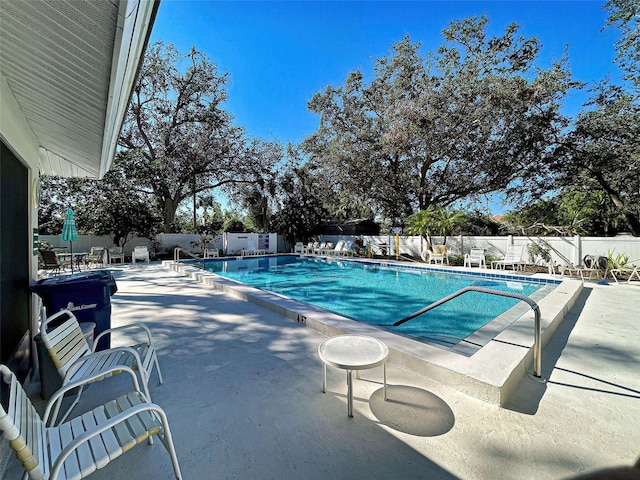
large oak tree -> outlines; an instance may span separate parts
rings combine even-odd
[[[487,18],[479,17],[451,23],[443,33],[446,44],[425,57],[420,55],[420,44],[413,44],[408,36],[393,46],[390,53],[376,62],[373,77],[368,81],[360,70],[349,73],[343,86],[329,86],[310,100],[308,109],[320,115],[320,125],[317,132],[305,140],[304,146],[312,162],[316,163],[332,181],[335,192],[348,192],[355,201],[368,199],[378,215],[401,222],[414,212],[433,205],[446,206],[463,199],[502,190],[517,185],[520,192],[537,185],[531,180],[545,173],[547,161],[556,155],[561,130],[568,123],[559,112],[561,99],[573,85],[564,59],[560,59],[546,70],[535,66],[541,46],[535,38],[524,39],[515,24],[509,26],[502,36],[489,37],[486,32]]]

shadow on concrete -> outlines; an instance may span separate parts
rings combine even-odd
[[[445,434],[452,429],[455,423],[455,416],[449,405],[439,397],[423,389],[409,386],[389,385],[387,389],[387,398],[385,402],[383,389],[376,390],[369,400],[370,409],[379,422],[395,430],[412,435],[426,437],[433,437]]]
[[[524,377],[504,407],[517,412],[533,415],[537,412],[540,402],[546,391],[547,380],[550,378],[558,360],[567,344],[570,335],[584,307],[591,292],[591,289],[583,289],[575,303],[571,309],[542,350],[542,368],[541,377],[544,381],[534,380],[528,376]]]

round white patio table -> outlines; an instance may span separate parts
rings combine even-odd
[[[352,372],[373,368],[383,364],[384,379],[383,381],[384,397],[386,401],[386,364],[389,354],[388,347],[381,341],[371,337],[356,335],[339,335],[324,340],[318,347],[318,353],[323,365],[323,393],[326,393],[326,366],[329,365],[347,371],[348,403],[348,416],[353,418],[353,401]]]

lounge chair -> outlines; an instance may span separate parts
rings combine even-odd
[[[527,263],[521,259],[525,248],[524,244],[520,246],[512,246],[508,246],[504,256],[502,260],[496,260],[491,262],[491,269],[500,269],[505,270],[507,266],[511,266],[514,271],[519,270],[524,270],[524,267]]]
[[[320,251],[321,256],[322,255],[333,255],[337,253],[342,250],[344,242],[343,240],[339,240],[336,244],[335,247],[332,242],[327,242],[326,247]]]
[[[298,253],[302,254],[304,251],[304,243],[302,242],[296,242],[294,246],[294,252],[292,253]]]
[[[45,270],[51,270],[52,275],[55,275],[65,270],[66,267],[70,265],[70,260],[61,261],[58,256],[56,252],[52,250],[40,250],[39,253],[41,257],[42,261],[41,267]]]
[[[57,391],[49,401],[41,418],[13,372],[4,365],[0,365],[0,375],[8,387],[7,407],[0,403],[0,431],[7,440],[21,462],[25,471],[24,480],[28,476],[34,479],[81,479],[103,467],[130,449],[146,440],[151,444],[153,435],[157,435],[170,455],[176,479],[182,478],[166,414],[159,406],[151,403],[139,389],[135,375],[130,370],[136,389],[103,404],[65,423],[55,426],[50,416],[67,392],[83,386],[85,381],[94,381],[101,375],[89,376],[80,381],[70,383]]]
[[[608,270],[608,262],[607,258],[602,256],[586,255],[583,259],[583,264],[578,266],[570,265],[560,267],[561,277],[565,275],[575,276],[579,276],[584,284],[585,274],[589,273],[589,279],[592,279],[595,275],[595,279],[606,278]]]
[[[119,263],[124,263],[124,254],[122,248],[122,247],[117,246],[113,246],[108,249],[108,253],[109,263],[110,263],[115,260],[119,260],[121,262]]]
[[[43,308],[40,329],[41,338],[54,364],[63,380],[63,385],[79,380],[87,376],[93,376],[102,372],[101,379],[112,375],[110,368],[118,366],[138,371],[140,376],[146,397],[150,399],[148,383],[154,364],[161,385],[163,383],[154,343],[149,329],[144,324],[140,323],[104,330],[96,338],[91,348],[88,343],[74,314],[68,310],[62,310],[47,318]],[[124,330],[137,330],[147,337],[144,342],[130,346],[115,347],[97,352],[94,351],[101,337],[114,331]],[[76,406],[82,393],[80,388],[75,400],[69,408],[65,416]]]
[[[472,248],[469,253],[464,255],[464,267],[468,267],[471,268],[473,264],[477,264],[479,268],[487,268],[485,254],[485,250],[481,248]]]
[[[640,281],[640,273],[639,269],[640,267],[632,265],[631,267],[621,267],[609,270],[612,276],[616,283],[619,283],[616,274],[621,275],[629,275],[625,283],[630,283],[634,276]]]
[[[148,248],[145,246],[136,246],[133,251],[132,254],[132,263],[135,264],[137,259],[138,260],[144,261],[148,263],[150,262],[150,258]]]
[[[313,253],[316,254],[320,254],[321,252],[327,248],[327,242],[320,242],[318,245],[317,241],[315,244],[314,242],[314,249]]]
[[[311,254],[314,252],[315,244],[314,242],[309,242],[303,249],[303,254]]]

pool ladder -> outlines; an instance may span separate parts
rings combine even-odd
[[[189,256],[193,258],[198,260],[202,260],[201,258],[195,255],[189,251],[180,247],[176,247],[174,250],[174,269],[176,269],[180,262],[180,253],[183,252]],[[204,263],[205,262],[201,261],[196,264],[200,266],[200,268],[204,270]]]
[[[535,301],[524,295],[516,293],[495,290],[474,286],[470,286],[464,288],[433,303],[388,326],[392,326],[397,327],[459,296],[468,292],[476,292],[512,298],[520,300],[528,304],[534,312],[535,322],[535,332],[533,349],[534,363],[533,374],[537,379],[541,379],[541,315],[539,307]]]

